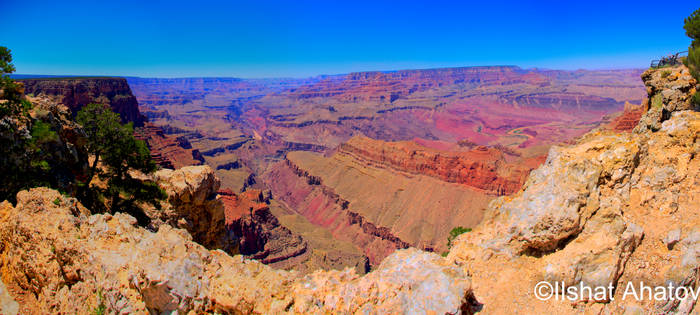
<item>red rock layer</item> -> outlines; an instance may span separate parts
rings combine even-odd
[[[246,255],[267,264],[275,263],[299,256],[307,252],[307,243],[298,235],[294,234],[286,228],[280,225],[277,219],[270,211],[263,193],[259,190],[248,190],[239,194],[235,194],[230,190],[226,189],[218,192],[225,206],[225,219],[227,230],[232,233],[239,239],[238,246],[240,254]]]
[[[177,169],[185,166],[194,165],[203,165],[204,159],[198,150],[192,149],[186,139],[178,139],[174,137],[166,135],[161,127],[148,123],[142,127],[135,129],[135,137],[146,142],[151,152],[152,157],[161,167],[173,169]]]
[[[610,123],[609,128],[613,130],[620,131],[630,131],[635,128],[645,111],[645,105],[632,105],[628,103],[625,106],[625,108],[621,115],[616,118]]]
[[[490,148],[483,146],[477,146],[472,150],[464,152],[442,151],[422,146],[412,141],[394,142],[386,142],[357,136],[338,147],[339,153],[348,154],[369,164],[393,168],[402,171],[434,177],[449,182],[460,183],[498,195],[510,194],[520,189],[532,167],[520,163],[516,164],[507,163],[503,152],[496,148]]]
[[[147,120],[139,111],[137,100],[133,94],[125,78],[107,77],[90,77],[86,78],[61,78],[39,79],[25,79],[21,80],[25,86],[25,94],[54,96],[60,98],[61,103],[68,107],[74,116],[84,106],[91,103],[101,103],[109,105],[115,113],[120,114],[123,122],[133,122],[135,126],[141,126]]]
[[[367,72],[351,73],[344,77],[331,77],[316,84],[305,86],[294,91],[290,95],[295,98],[331,97],[344,101],[381,101],[392,102],[399,97],[437,87],[456,84],[474,84],[478,85],[485,84],[498,85],[524,83],[539,85],[548,85],[546,78],[535,73],[524,73],[520,68],[507,66],[495,66],[493,67],[474,67],[395,71],[387,72]]]

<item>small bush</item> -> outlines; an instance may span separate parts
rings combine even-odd
[[[657,94],[652,97],[651,102],[652,107],[657,108],[661,108],[663,107],[663,103],[662,99],[663,99],[661,94]]]
[[[91,314],[94,315],[103,315],[107,313],[106,310],[107,312],[106,306],[104,302],[104,296],[102,291],[100,288],[97,293],[98,305],[92,310]]]
[[[58,196],[57,198],[53,200],[53,204],[57,205],[58,206],[60,205],[61,201],[61,200]]]
[[[447,245],[448,249],[450,249],[452,245],[453,240],[458,236],[462,234],[467,232],[471,232],[473,230],[470,228],[465,228],[461,226],[459,226],[452,229],[449,234],[448,239]]]
[[[664,70],[663,72],[662,70],[661,77],[663,78],[667,78],[671,73],[671,71],[669,70]]]
[[[697,108],[695,109],[700,109],[700,92],[695,92],[697,93],[694,93],[691,100],[692,104]]]

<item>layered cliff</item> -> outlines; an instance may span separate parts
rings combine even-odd
[[[114,77],[77,77],[75,78],[68,77],[64,78],[26,79],[20,80],[25,86],[25,93],[37,96],[41,95],[58,98],[59,102],[68,107],[74,115],[84,106],[91,103],[102,103],[110,106],[114,112],[119,113],[123,122],[133,122],[135,126],[141,126],[145,120],[145,116],[141,115],[136,97],[133,95],[126,79]]]
[[[223,190],[219,192],[225,207],[226,224],[227,230],[238,238],[238,253],[260,261],[266,264],[275,263],[305,254],[307,250],[307,244],[300,236],[294,234],[286,228],[280,225],[278,220],[270,211],[262,192],[258,190],[249,190],[243,193],[236,194],[229,190]]]
[[[336,238],[351,242],[363,251],[373,265],[377,265],[395,250],[412,246],[426,250],[442,252],[446,249],[446,241],[449,230],[458,225],[470,227],[478,223],[488,201],[494,197],[483,191],[460,184],[447,182],[434,177],[412,172],[407,172],[388,167],[378,162],[371,163],[340,151],[328,157],[315,153],[296,151],[288,153],[284,161],[272,165],[261,177],[264,182],[272,191],[273,196],[285,203],[312,223],[329,229]]]
[[[459,183],[488,192],[489,194],[500,195],[510,194],[520,189],[526,177],[533,166],[528,167],[526,163],[518,164],[506,162],[505,153],[497,148],[490,148],[483,146],[478,146],[468,151],[442,151],[422,146],[412,141],[396,142],[386,142],[358,136],[339,146],[338,153],[347,154],[363,161],[368,165],[393,168],[402,171],[434,177],[447,182]]]
[[[166,168],[175,169],[186,166],[203,164],[204,158],[198,149],[192,149],[191,145],[187,139],[183,137],[175,137],[165,134],[163,128],[150,123],[145,123],[144,126],[136,129],[135,134],[136,139],[145,141],[149,148],[153,159],[162,167]]]

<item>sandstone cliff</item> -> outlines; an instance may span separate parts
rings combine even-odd
[[[224,204],[216,195],[221,183],[209,166],[192,166],[174,170],[165,169],[155,172],[155,178],[159,185],[168,194],[168,201],[163,203],[162,209],[151,209],[146,213],[152,219],[151,226],[158,228],[164,224],[187,230],[192,236],[193,240],[211,249],[222,249],[230,253],[236,253],[235,238],[226,231],[225,220]]]
[[[349,154],[372,165],[394,168],[401,171],[435,177],[444,181],[464,184],[471,187],[483,190],[491,194],[500,195],[510,194],[518,190],[522,185],[531,169],[526,163],[518,164],[506,162],[504,153],[499,149],[480,146],[465,152],[459,152],[441,151],[422,146],[412,141],[396,142],[386,142],[358,136],[339,146],[338,152],[345,154]]]
[[[286,228],[280,225],[276,217],[271,212],[265,201],[269,201],[269,196],[265,197],[260,190],[249,190],[238,195],[229,190],[218,191],[225,205],[226,225],[228,230],[238,237],[238,252],[251,258],[259,260],[267,264],[278,262],[302,255],[307,252],[307,244],[299,235],[295,235]]]
[[[135,134],[136,139],[145,141],[149,148],[153,159],[163,168],[177,169],[186,166],[203,164],[204,159],[201,153],[196,149],[192,149],[191,145],[185,137],[177,138],[166,134],[161,127],[145,122],[144,126],[136,129]]]
[[[103,103],[110,106],[113,111],[120,114],[123,122],[133,122],[135,126],[140,126],[145,122],[145,117],[139,111],[137,100],[132,93],[129,86],[125,78],[99,77],[84,77],[72,78],[68,77],[66,78],[30,79],[19,80],[25,84],[25,93],[37,96],[41,95],[58,98],[59,102],[68,107],[74,115],[84,106],[91,103]]]

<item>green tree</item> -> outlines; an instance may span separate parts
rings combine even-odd
[[[11,79],[9,75],[15,71],[15,67],[12,63],[13,59],[9,48],[0,45],[0,99],[3,99],[0,103],[0,118],[10,115],[15,115],[21,112],[22,104],[22,94],[20,86]]]
[[[41,175],[49,170],[49,164],[39,156],[42,152],[41,148],[48,139],[41,138],[45,136],[51,136],[51,130],[44,125],[33,124],[26,111],[21,110],[23,103],[29,103],[22,100],[21,86],[13,81],[9,75],[15,71],[10,50],[6,47],[0,46],[0,147],[2,151],[0,158],[0,200],[9,200],[14,202],[16,194],[19,190],[35,186],[42,179]]]
[[[100,104],[89,104],[79,111],[76,118],[77,122],[82,125],[87,136],[86,146],[89,153],[93,155],[93,160],[89,167],[86,181],[82,183],[81,195],[88,203],[93,204],[106,198],[109,202],[109,211],[113,213],[118,211],[130,213],[136,217],[142,225],[146,223],[148,219],[138,207],[137,202],[149,202],[158,208],[160,199],[165,198],[165,193],[153,182],[140,180],[132,177],[132,171],[139,171],[146,174],[156,171],[156,166],[145,143],[134,138],[132,124],[121,125],[119,114],[114,113],[108,106]],[[90,185],[95,175],[105,180],[107,185],[106,189],[98,189]]]
[[[688,17],[684,21],[684,27],[687,36],[691,38],[692,40],[688,50],[687,65],[693,77],[700,81],[700,9],[695,11]],[[698,97],[694,98],[698,100]]]

